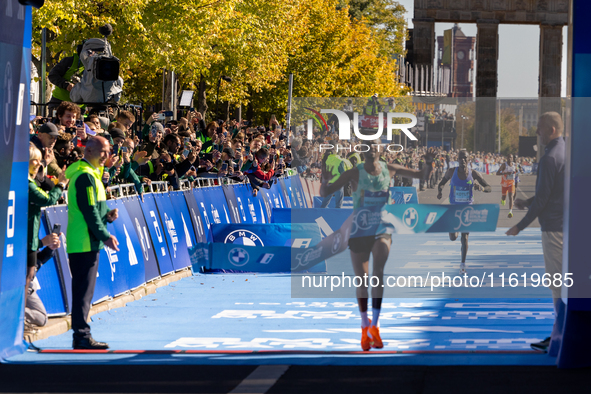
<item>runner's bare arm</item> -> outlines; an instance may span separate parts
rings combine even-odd
[[[503,175],[503,171],[505,170],[506,163],[503,163],[499,168],[496,174],[496,175],[500,175],[499,176]]]
[[[453,174],[455,170],[455,168],[449,168],[446,172],[442,179],[438,185],[438,194],[441,194],[445,185],[453,176]]]
[[[419,178],[423,177],[423,170],[416,170],[404,167],[403,165],[395,164],[388,164],[388,169],[391,177],[396,175],[405,177],[410,178]]]
[[[359,179],[359,171],[357,168],[353,168],[342,173],[337,180],[333,183],[328,183],[330,175],[323,170],[320,191],[320,196],[323,197],[327,196],[333,193],[343,187],[349,182],[357,183]]]
[[[418,170],[410,169],[398,164],[388,164],[388,169],[391,177],[397,175],[402,176],[408,178],[417,178],[427,180],[433,168],[433,154],[426,154],[425,157],[425,164],[422,170]]]
[[[482,191],[486,193],[490,193],[492,191],[492,187],[487,183],[478,171],[474,170],[472,170],[472,176],[474,180],[478,181],[480,187],[484,188],[482,189],[478,188],[477,190]]]

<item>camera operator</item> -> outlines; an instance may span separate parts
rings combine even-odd
[[[82,45],[78,45],[76,53],[71,56],[64,58],[51,69],[48,74],[49,81],[55,86],[52,93],[52,97],[48,104],[48,116],[52,116],[52,111],[58,107],[63,102],[67,102],[71,101],[70,96],[70,92],[74,86],[80,79],[84,70],[84,66],[80,59],[80,54],[82,50]]]

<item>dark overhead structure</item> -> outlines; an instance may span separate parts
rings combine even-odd
[[[495,152],[496,120],[496,107],[499,42],[498,29],[500,23],[517,24],[532,24],[540,26],[539,91],[540,103],[539,107],[540,113],[552,110],[560,112],[562,48],[563,44],[562,29],[568,22],[569,0],[414,0],[413,61],[415,65],[432,66],[435,55],[435,22],[468,23],[476,23],[478,31],[476,41],[476,97],[478,98],[476,106],[476,150]]]

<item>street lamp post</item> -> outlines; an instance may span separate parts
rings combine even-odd
[[[462,121],[462,140],[461,149],[464,149],[464,121],[470,118],[463,115],[461,115]]]
[[[218,81],[216,99],[216,111],[215,109],[216,115],[219,115],[218,110],[219,96],[219,92],[221,81],[222,79],[226,81],[227,82],[232,82],[232,77],[221,75]]]

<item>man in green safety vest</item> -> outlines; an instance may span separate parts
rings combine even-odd
[[[337,142],[332,140],[330,144],[334,147],[330,150],[326,151],[322,162],[322,166],[325,171],[333,175],[329,183],[335,182],[343,172],[353,168],[350,161],[342,158],[335,153]],[[340,189],[331,194],[324,197],[321,208],[327,208],[333,196],[336,198],[335,208],[340,208],[342,207],[344,195],[344,188],[340,188]]]
[[[73,349],[108,349],[108,344],[94,340],[91,335],[89,326],[87,322],[94,291],[97,276],[100,250],[105,246],[109,247],[111,253],[119,251],[117,238],[107,230],[107,222],[114,222],[118,217],[118,209],[110,210],[106,202],[106,194],[102,179],[105,162],[109,159],[111,152],[111,147],[107,140],[101,137],[94,137],[87,143],[84,153],[84,158],[71,165],[66,171],[66,176],[70,181],[68,192],[68,225],[66,238],[67,250],[72,281],[72,310]]]
[[[378,95],[377,93],[375,94],[367,100],[368,101],[364,107],[364,111],[363,114],[367,116],[378,116],[378,113],[382,111],[382,107],[379,102],[378,99]]]

